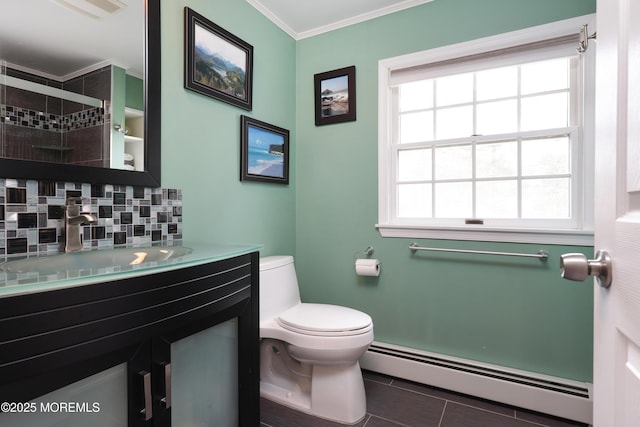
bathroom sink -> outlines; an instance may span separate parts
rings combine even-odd
[[[192,249],[180,246],[158,247],[121,248],[101,250],[93,250],[53,255],[47,255],[30,258],[17,259],[0,264],[0,269],[8,273],[37,273],[43,275],[72,271],[90,270],[117,267],[125,268],[133,266],[172,260],[191,253]]]

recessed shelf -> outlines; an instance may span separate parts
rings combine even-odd
[[[58,151],[62,152],[69,151],[73,150],[73,147],[62,146],[54,145],[32,145],[32,149],[33,148],[52,151]]]

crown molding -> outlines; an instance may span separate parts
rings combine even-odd
[[[406,0],[389,6],[364,13],[342,20],[306,30],[297,32],[288,24],[281,19],[259,0],[248,0],[246,1],[259,11],[266,17],[297,41],[318,35],[363,22],[420,5],[434,1],[435,0]]]

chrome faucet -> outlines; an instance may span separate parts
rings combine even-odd
[[[82,231],[81,226],[98,222],[97,218],[91,214],[81,212],[83,197],[68,197],[65,208],[64,237],[65,241],[64,250],[66,252],[74,252],[82,250]]]

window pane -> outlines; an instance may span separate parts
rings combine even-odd
[[[529,94],[569,88],[569,80],[570,62],[569,58],[556,59],[521,65],[521,92],[524,94]]]
[[[476,75],[477,94],[476,95],[478,101],[517,96],[518,70],[516,66],[493,69],[479,72]]]
[[[472,186],[470,182],[458,182],[454,183],[441,183],[435,185],[435,203],[436,217],[441,218],[467,218],[472,217]]]
[[[476,145],[476,175],[478,178],[501,177],[505,177],[516,176],[517,172],[518,153],[516,140],[507,142],[480,144]]]
[[[467,106],[463,107],[456,107],[436,110],[436,139],[447,139],[465,137],[470,137],[473,133],[473,110],[472,106]]]
[[[496,134],[513,132],[517,131],[517,99],[478,104],[477,108],[476,129],[476,134],[485,135]]]
[[[521,99],[521,130],[525,131],[530,130],[544,129],[564,127],[568,126],[568,118],[569,110],[567,93],[559,93],[555,94],[530,97]]]
[[[571,168],[570,163],[570,146],[568,137],[553,138],[532,140],[526,140],[522,141],[522,172],[524,176],[541,175],[549,175],[566,174],[570,173]]]
[[[463,145],[459,146],[438,147],[435,151],[435,176],[437,180],[454,179],[469,179],[472,175],[472,149],[471,145]]]
[[[402,184],[398,186],[398,217],[411,218],[409,217],[420,218],[428,218],[432,217],[432,184]]]
[[[433,107],[433,80],[423,80],[404,84],[400,86],[399,95],[399,106],[401,112],[406,111],[431,108]]]
[[[496,181],[478,182],[476,185],[476,216],[479,218],[518,218],[518,204],[517,181]]]
[[[570,218],[570,182],[568,178],[558,178],[554,179],[524,180],[522,183],[522,218],[560,218],[565,219]]]
[[[472,102],[473,98],[473,74],[471,73],[440,78],[435,81],[436,85],[436,105],[440,107],[450,105]]]
[[[407,150],[399,151],[398,156],[398,181],[432,180],[432,149],[417,149],[415,150]]]
[[[418,223],[451,224],[465,218],[495,219],[497,224],[506,224],[503,219],[528,220],[571,219],[574,185],[573,167],[579,142],[567,127],[573,124],[574,111],[573,84],[581,82],[575,78],[577,55],[570,53],[568,57],[485,69],[469,66],[463,74],[445,74],[455,70],[442,67],[440,76],[394,86],[392,126],[396,140],[402,145],[391,146],[395,175],[390,181],[396,196],[394,217],[411,219]],[[509,227],[519,222],[508,221]]]
[[[433,111],[423,112],[403,114],[400,117],[400,143],[409,143],[433,140]]]

